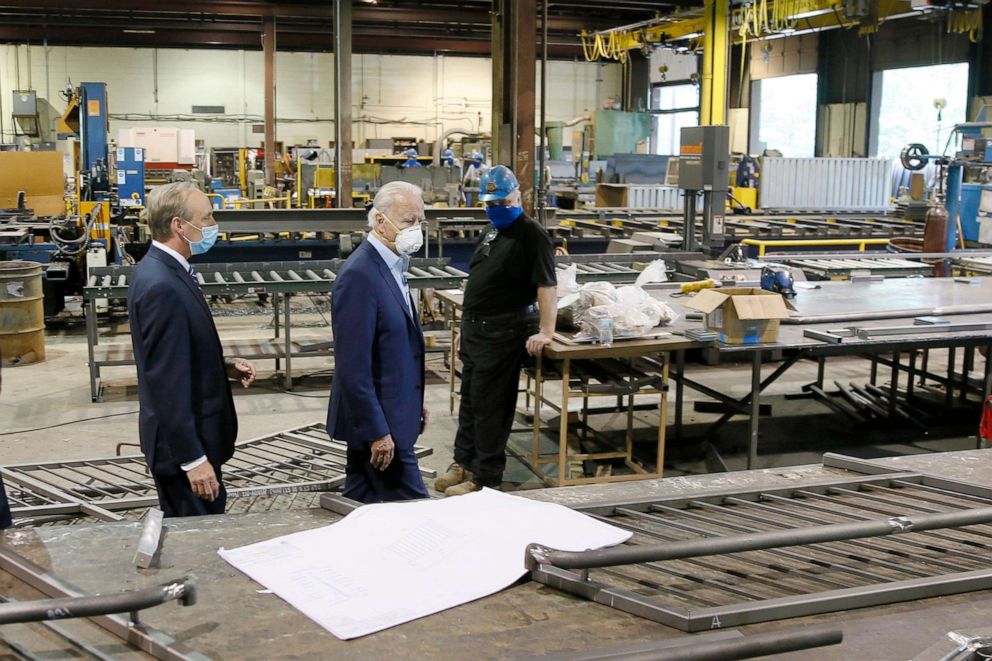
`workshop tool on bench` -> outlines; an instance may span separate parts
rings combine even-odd
[[[771,292],[780,294],[787,299],[792,299],[796,297],[795,284],[795,278],[790,269],[786,267],[776,264],[769,264],[762,267],[761,280],[761,289]]]
[[[681,297],[696,293],[704,289],[715,288],[718,284],[712,279],[707,279],[690,282],[681,283],[679,287],[679,291],[670,295],[672,297]]]

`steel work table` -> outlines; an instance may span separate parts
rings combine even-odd
[[[326,294],[332,292],[337,271],[346,261],[338,259],[327,261],[267,262],[219,264],[195,264],[198,279],[205,298],[213,296],[273,295],[274,337],[268,340],[239,341],[235,347],[229,342],[225,343],[225,354],[255,359],[274,359],[277,371],[283,359],[286,366],[284,375],[286,390],[292,389],[292,358],[329,356],[328,347],[292,341],[291,298],[294,294]],[[88,343],[91,396],[93,402],[101,401],[101,367],[134,365],[134,357],[129,343],[100,346],[99,339],[98,299],[127,299],[132,266],[110,266],[90,269],[84,292]],[[412,259],[407,277],[411,289],[419,289],[456,286],[467,274],[450,266],[446,259]],[[247,353],[227,354],[227,349],[247,349]]]
[[[274,595],[259,593],[260,586],[223,561],[215,552],[220,547],[233,547],[338,521],[338,515],[319,509],[168,520],[161,569],[137,571],[131,563],[142,525],[135,522],[14,530],[0,533],[0,549],[12,550],[89,593],[146,587],[192,571],[197,577],[199,603],[186,609],[171,603],[142,613],[142,621],[182,641],[189,648],[213,658],[349,658],[360,659],[449,657],[454,658],[516,659],[628,647],[652,641],[687,636],[683,632],[527,581],[472,603],[346,643],[335,638]],[[802,661],[820,659],[904,659],[914,657],[953,630],[962,631],[987,628],[992,593],[985,591],[744,626],[738,629],[746,635],[824,624],[843,629],[845,639],[841,646],[774,657]],[[631,499],[699,495],[740,488],[769,488],[812,484],[844,476],[840,470],[814,465],[797,467],[531,491],[521,496],[573,506],[612,502],[619,498]],[[981,450],[900,457],[877,460],[899,470],[916,470],[957,479],[992,483],[992,454]],[[114,637],[91,629],[89,639],[116,658],[143,659],[145,654],[125,650]],[[38,594],[0,570],[0,593],[24,599],[37,598]],[[10,624],[2,633],[18,640],[23,628]]]
[[[677,352],[672,376],[676,383],[675,437],[681,436],[683,388],[687,387],[720,401],[730,409],[708,429],[709,436],[736,415],[747,416],[748,468],[754,467],[757,458],[760,394],[801,359],[814,360],[819,365],[816,386],[823,387],[825,359],[834,356],[866,356],[872,361],[871,382],[875,383],[880,365],[891,369],[889,386],[890,402],[894,402],[901,374],[906,373],[910,393],[916,376],[944,384],[947,388],[947,403],[952,401],[955,387],[960,387],[962,399],[970,387],[966,374],[974,362],[975,348],[992,350],[992,330],[980,329],[946,332],[938,326],[914,326],[914,317],[926,315],[947,317],[952,324],[992,324],[992,279],[982,279],[978,285],[955,282],[953,278],[931,279],[888,280],[875,283],[821,282],[819,290],[799,290],[797,308],[792,317],[782,322],[778,342],[758,345],[733,345],[712,343],[708,349],[721,356],[746,356],[750,358],[750,392],[744,398],[733,398],[686,376],[684,352]],[[840,343],[828,343],[805,336],[806,329],[823,332],[848,327],[883,329],[910,325],[921,332],[845,338]],[[932,374],[927,367],[929,350],[947,349],[949,354],[947,375]],[[656,291],[656,296],[676,305],[682,316],[672,327],[677,332],[699,327],[699,321],[686,320],[684,314],[693,312],[666,295]],[[762,378],[762,356],[768,352],[781,352],[786,358],[767,376]],[[992,392],[992,361],[986,361],[980,390],[983,400]],[[961,375],[955,373],[956,351],[964,349],[963,369]],[[892,418],[896,412],[893,403],[888,412]],[[923,355],[922,365],[917,366],[918,353]],[[903,354],[908,354],[908,364],[902,361]]]

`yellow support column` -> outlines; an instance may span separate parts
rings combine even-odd
[[[729,0],[705,0],[703,47],[703,59],[701,81],[700,125],[721,125],[726,123],[727,91],[727,71],[729,36]]]

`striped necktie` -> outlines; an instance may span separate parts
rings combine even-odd
[[[198,288],[201,288],[200,282],[196,276],[196,273],[193,265],[189,265],[188,273],[190,277],[194,283]]]

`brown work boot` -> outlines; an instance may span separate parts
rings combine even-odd
[[[444,494],[448,489],[472,479],[472,472],[456,463],[452,463],[444,474],[436,479],[434,486],[435,490]]]
[[[444,491],[444,495],[447,497],[459,496],[478,491],[480,491],[483,487],[479,484],[471,480],[468,480],[453,486]]]

